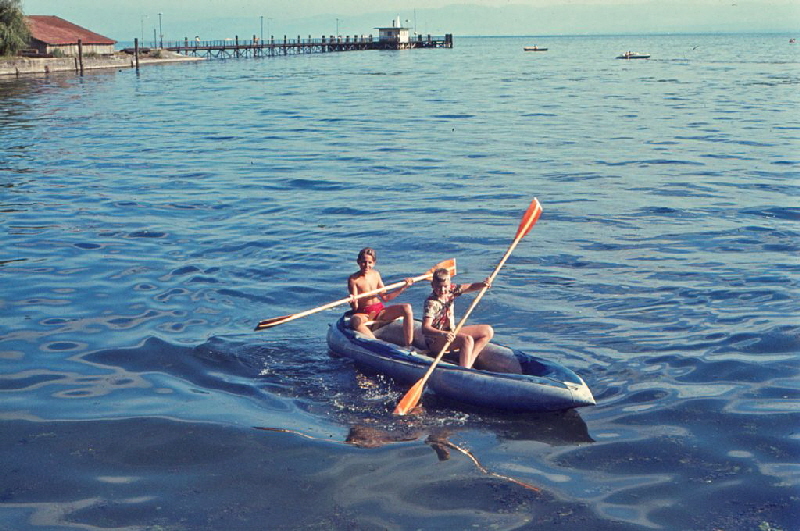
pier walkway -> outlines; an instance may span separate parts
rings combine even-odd
[[[336,52],[360,50],[391,50],[425,48],[452,48],[453,42],[452,33],[442,36],[420,35],[410,36],[407,42],[402,42],[398,39],[378,39],[371,36],[336,36],[303,39],[299,36],[295,39],[288,39],[285,35],[282,41],[272,38],[263,42],[257,39],[240,41],[238,37],[231,40],[202,41],[186,39],[182,41],[165,42],[162,48],[185,55],[213,58],[270,57],[284,55]]]

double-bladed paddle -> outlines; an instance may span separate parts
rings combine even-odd
[[[374,296],[387,291],[398,288],[404,285],[406,281],[400,281],[381,288],[360,294],[354,298],[352,296],[329,303],[303,312],[263,320],[259,322],[255,329],[257,331],[276,326],[322,311],[360,299]],[[440,268],[446,268],[452,277],[456,272],[456,261],[454,258],[439,263],[425,273],[413,278],[415,282],[431,278],[434,271]]]
[[[452,340],[448,340],[421,379],[414,384],[408,392],[404,395],[395,408],[394,413],[403,416],[416,406],[423,393],[425,384],[452,342]],[[493,280],[519,242],[531,229],[538,219],[543,209],[535,197],[530,206],[523,216],[514,239],[503,257],[487,280],[490,285]],[[489,286],[484,286],[475,298],[453,332],[453,338],[457,335],[471,313],[487,290]]]

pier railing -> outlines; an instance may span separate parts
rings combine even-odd
[[[371,35],[337,36],[322,36],[318,38],[296,36],[298,37],[289,39],[286,35],[281,39],[270,38],[263,41],[257,38],[247,40],[231,39],[204,41],[186,38],[181,41],[164,41],[163,49],[188,55],[218,58],[257,57],[309,53],[320,53],[359,50],[389,50],[423,48],[452,48],[453,42],[452,33],[443,36],[421,35],[410,36],[407,42],[402,42],[398,39],[378,39]]]

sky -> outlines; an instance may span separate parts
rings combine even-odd
[[[250,39],[254,36],[317,36],[334,34],[347,35],[376,34],[375,27],[388,26],[397,15],[403,24],[424,34],[485,35],[553,35],[748,32],[800,33],[800,0],[401,0],[136,0],[22,0],[23,11],[30,15],[56,15],[113,39],[128,42],[137,37],[146,41],[161,33],[166,41],[200,36],[203,41],[230,38]]]

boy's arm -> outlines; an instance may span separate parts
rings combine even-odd
[[[370,291],[381,289],[385,287],[379,272],[374,270],[374,274],[376,275],[377,281],[371,289]],[[377,294],[377,296],[382,302],[387,302],[392,299],[390,298],[388,293],[385,292]]]
[[[440,330],[432,326],[433,317],[425,317],[422,322],[422,331],[424,335],[431,336],[438,336],[445,337],[449,340],[452,340],[454,337],[452,332]]]
[[[348,277],[348,290],[351,296],[352,297],[356,297],[359,293],[357,284],[352,277]],[[354,299],[350,303],[352,311],[356,311],[358,307],[358,301]]]
[[[422,332],[426,335],[431,335],[431,336],[439,334],[442,331],[440,331],[432,326],[432,318],[428,317],[423,319],[422,324]]]
[[[485,287],[489,288],[492,285],[488,282],[488,278],[485,280],[480,282],[476,282],[468,284],[463,284],[460,286],[463,293],[467,293],[477,291],[482,289]]]
[[[383,294],[382,299],[385,303],[397,297],[415,282],[413,278],[404,279],[405,284],[394,291],[390,293]],[[383,284],[381,280],[381,287],[383,287]]]

